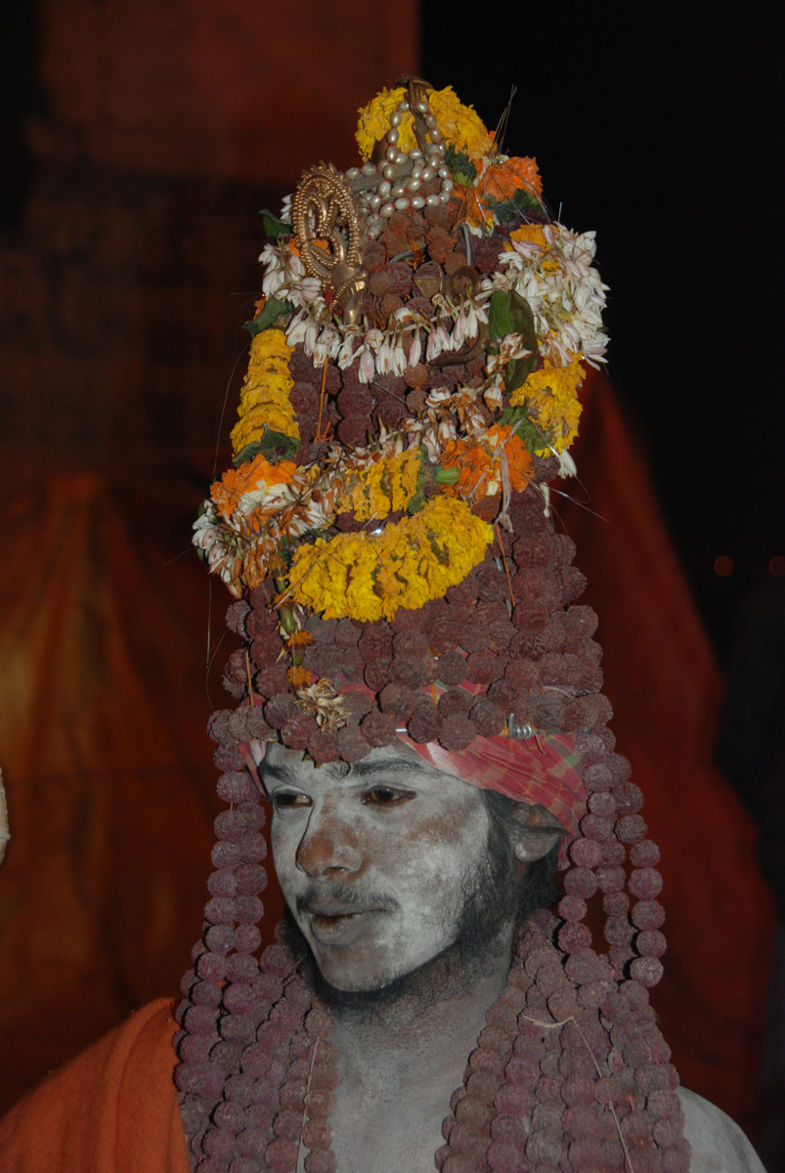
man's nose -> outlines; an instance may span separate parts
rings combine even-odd
[[[298,868],[313,878],[324,877],[332,873],[355,874],[361,870],[362,859],[355,833],[350,824],[333,814],[312,809],[309,815],[308,823],[297,848],[296,863]]]

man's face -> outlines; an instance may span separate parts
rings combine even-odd
[[[375,991],[425,965],[457,941],[467,900],[478,902],[478,887],[488,882],[489,822],[481,790],[431,768],[406,747],[398,744],[374,750],[342,777],[346,767],[335,763],[317,768],[298,753],[274,744],[269,746],[262,773],[273,805],[272,846],[277,874],[289,909],[309,945],[323,977],[334,988],[346,991]]]

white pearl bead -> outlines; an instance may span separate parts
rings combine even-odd
[[[412,192],[418,191],[421,185],[421,180],[417,177],[413,175],[408,184],[408,190]]]
[[[391,116],[390,121],[392,127],[398,127],[402,120],[402,115],[399,109],[394,112]]]
[[[373,195],[368,202],[371,209],[376,212],[380,206],[382,201],[380,195]]]
[[[449,168],[445,165],[441,165],[438,169],[437,173],[440,178],[445,179],[449,177],[450,173]]]
[[[443,202],[440,196],[434,195],[428,195],[426,199],[426,204],[431,207],[437,206],[439,203]]]
[[[417,209],[424,207],[426,202],[423,196],[417,195],[411,198],[411,204],[412,208]]]
[[[375,173],[377,169],[375,164],[370,162],[366,162],[362,168],[362,174],[369,175]]]
[[[385,154],[386,159],[391,162],[395,162],[398,152],[397,148],[391,145],[386,149]]]
[[[388,132],[386,137],[388,142],[391,146],[395,146],[398,142],[399,134],[398,130],[393,126]]]
[[[379,214],[383,217],[388,217],[392,214],[395,209],[394,204],[390,202],[387,202],[382,205],[379,210]]]
[[[441,132],[435,127],[429,130],[431,142],[435,144],[440,144],[442,141],[442,137]]]
[[[428,165],[423,170],[420,178],[423,182],[427,182],[433,179],[435,174],[435,170],[432,166]]]
[[[390,180],[394,179],[395,175],[395,169],[393,163],[387,163],[382,170],[382,174],[386,180]]]
[[[378,185],[378,195],[383,198],[385,198],[390,194],[391,188],[391,184],[385,180]]]
[[[403,182],[399,182],[392,186],[391,194],[394,199],[404,194],[406,190],[406,186]]]
[[[359,168],[352,167],[347,170],[346,175],[347,179],[352,180],[359,178],[360,174]]]
[[[410,202],[408,197],[400,197],[395,200],[395,208],[399,210],[406,210],[409,206]]]

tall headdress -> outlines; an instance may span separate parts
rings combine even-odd
[[[602,362],[606,340],[600,321],[606,291],[594,266],[594,240],[548,218],[534,159],[505,157],[475,112],[453,93],[413,81],[380,94],[361,111],[357,137],[363,163],[343,174],[322,163],[305,174],[279,220],[268,216],[261,299],[250,323],[251,355],[232,438],[234,466],[215,482],[195,527],[195,544],[235,597],[227,622],[245,643],[229,657],[224,682],[239,704],[213,716],[220,794],[233,808],[219,816],[206,934],[185,981],[178,1081],[194,1166],[203,1172],[294,1168],[299,1146],[309,1148],[308,1173],[335,1167],[329,1147],[330,1080],[325,1016],[281,945],[256,958],[264,850],[254,765],[266,741],[277,740],[320,763],[357,760],[399,737],[441,770],[547,809],[565,828],[563,889],[557,918],[536,917],[523,936],[508,988],[479,1041],[484,1060],[456,1094],[437,1163],[442,1169],[687,1169],[674,1071],[649,1009],[647,991],[659,979],[664,946],[657,847],[649,840],[627,761],[614,752],[590,608],[574,605],[583,585],[571,541],[552,524],[549,481],[575,471],[568,452],[580,419],[579,389],[586,365]],[[592,900],[604,912],[603,940],[596,941],[585,917]],[[306,1100],[316,1071],[328,1090],[318,1102]]]

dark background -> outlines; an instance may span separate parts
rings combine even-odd
[[[725,656],[734,609],[754,581],[767,574],[770,558],[785,555],[783,512],[783,382],[782,75],[781,42],[770,5],[734,5],[725,16],[707,4],[556,5],[491,7],[470,27],[456,19],[452,5],[438,0],[422,5],[423,73],[436,87],[450,83],[494,127],[514,81],[518,87],[507,137],[508,153],[536,155],[551,208],[571,229],[597,229],[599,267],[609,287],[607,321],[611,340],[607,368],[650,459],[655,485],[698,603],[721,654]],[[712,565],[722,554],[733,558],[736,570],[728,577],[717,576]]]

